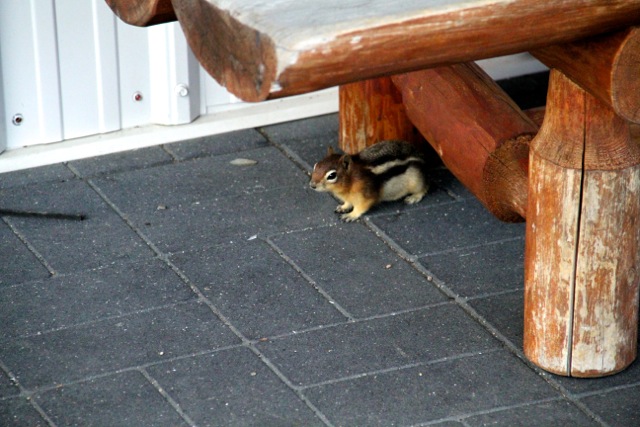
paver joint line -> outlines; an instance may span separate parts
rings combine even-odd
[[[75,203],[64,195],[88,201],[88,221],[50,220],[59,228],[29,228],[33,218],[1,218],[0,256],[18,260],[29,275],[12,274],[7,283],[0,265],[0,318],[19,306],[22,326],[0,339],[0,425],[16,413],[29,425],[83,424],[83,417],[96,417],[98,393],[115,417],[129,417],[127,403],[160,410],[144,419],[145,423],[166,413],[178,425],[270,424],[289,421],[302,425],[430,425],[447,422],[472,427],[481,422],[508,422],[522,416],[556,416],[587,425],[634,425],[636,415],[626,412],[640,383],[636,365],[623,374],[599,381],[573,381],[552,376],[529,363],[520,349],[517,327],[521,309],[512,305],[522,291],[517,285],[523,228],[495,222],[443,168],[433,173],[438,183],[418,206],[386,205],[354,224],[341,224],[330,211],[334,199],[307,190],[304,183],[310,167],[337,135],[337,116],[331,115],[223,136],[213,141],[189,141],[118,156],[80,161],[2,177],[0,204],[8,210],[23,209],[20,198],[39,203],[43,211],[51,200],[65,212]],[[250,255],[256,262],[248,273],[218,262],[226,254]],[[108,349],[91,340],[102,334],[125,350],[107,360]],[[108,329],[120,319],[135,320],[134,342],[122,331]],[[241,156],[259,161],[246,169],[227,166],[230,160]],[[74,303],[97,315],[77,317],[63,316]],[[95,244],[78,248],[65,235],[80,233]],[[122,403],[105,390],[124,379],[111,390],[133,397]],[[263,165],[276,165],[280,175],[275,175]],[[488,282],[486,269],[501,279]],[[166,355],[169,343],[181,351]],[[33,306],[35,300],[47,305],[47,311]],[[94,265],[82,261],[96,252]],[[469,380],[474,390],[459,389]],[[75,257],[57,257],[75,249]],[[109,300],[106,308],[90,305]]]

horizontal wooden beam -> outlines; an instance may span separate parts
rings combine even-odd
[[[529,142],[538,131],[538,125],[518,107],[500,87],[481,69],[475,63],[463,63],[454,65],[423,70],[394,76],[392,79],[402,94],[408,116],[439,155],[446,166],[495,216],[504,221],[520,221],[526,217]]]
[[[537,58],[550,67],[562,70],[564,74],[597,97],[612,107],[617,114],[629,121],[640,124],[640,27],[625,29],[616,33],[597,36],[571,43],[546,47],[530,52]]]
[[[550,0],[542,2],[535,0],[453,0],[449,2],[436,2],[432,0],[408,0],[404,2],[389,2],[385,0],[372,0],[363,6],[361,0],[331,0],[320,2],[309,0],[276,0],[266,1],[244,0],[173,0],[173,6],[193,51],[208,72],[235,95],[246,101],[256,101],[312,91],[323,88],[381,76],[530,50],[553,44],[563,43],[640,23],[640,0]]]

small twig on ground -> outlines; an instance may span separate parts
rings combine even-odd
[[[39,218],[52,219],[69,220],[82,221],[87,219],[87,215],[83,214],[71,214],[61,213],[43,212],[23,211],[19,211],[7,209],[0,209],[0,216],[22,217]]]

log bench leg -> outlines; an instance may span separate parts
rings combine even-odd
[[[627,367],[636,357],[638,329],[638,289],[640,257],[640,148],[632,141],[629,123],[617,115],[612,108],[575,84],[559,71],[552,70],[546,114],[541,130],[531,143],[526,238],[525,273],[525,314],[524,351],[528,358],[546,370],[562,375],[581,377],[596,377],[616,373]]]
[[[402,137],[401,129],[413,129],[405,119],[405,113],[435,149],[452,172],[499,218],[508,221],[526,218],[524,351],[529,359],[548,371],[567,376],[592,377],[609,375],[625,369],[637,357],[640,249],[640,126],[630,124],[627,120],[639,122],[636,69],[640,31],[632,29],[602,40],[539,51],[538,56],[550,61],[552,68],[582,71],[568,74],[577,84],[560,71],[552,70],[547,108],[542,126],[538,132],[538,114],[526,115],[474,64],[460,64],[398,75],[391,79],[401,94],[405,109],[399,108],[397,97],[387,78],[340,87],[341,145],[346,152],[355,152],[380,139]],[[392,135],[383,131],[395,128]],[[609,91],[605,82],[613,82]]]
[[[402,96],[389,77],[382,77],[343,85],[339,87],[339,147],[346,153],[353,154],[379,141],[397,139],[419,144],[425,143],[424,139],[407,116],[406,110],[402,100]]]

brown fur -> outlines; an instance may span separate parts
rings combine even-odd
[[[310,185],[315,191],[329,192],[343,202],[336,208],[336,212],[343,214],[341,218],[346,221],[356,220],[373,206],[383,200],[394,200],[405,197],[406,203],[416,203],[421,199],[428,189],[421,168],[415,167],[413,163],[422,163],[421,159],[410,144],[397,141],[388,141],[379,143],[354,156],[345,154],[341,155],[334,152],[332,148],[328,149],[327,156],[315,165],[311,178]],[[408,173],[386,177],[384,173],[388,172],[391,166],[404,165]]]

